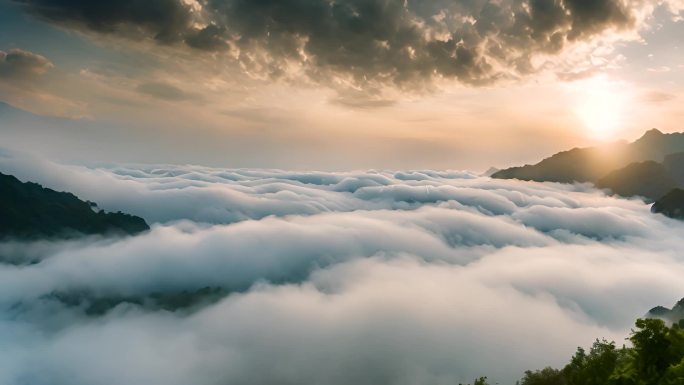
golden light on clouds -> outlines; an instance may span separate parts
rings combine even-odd
[[[680,129],[683,65],[676,38],[684,33],[684,3],[678,0],[621,0],[544,2],[508,0],[492,2],[399,1],[259,2],[236,0],[199,1],[195,0],[153,0],[135,3],[112,16],[111,10],[121,7],[116,0],[92,2],[53,2],[46,0],[29,0],[0,3],[0,53],[14,51],[13,59],[0,64],[0,100],[14,108],[46,117],[29,131],[25,122],[19,122],[11,138],[13,145],[65,157],[104,159],[103,150],[86,156],[83,133],[68,128],[50,129],[51,118],[87,118],[92,142],[108,141],[106,159],[145,162],[188,162],[221,166],[290,167],[325,169],[388,168],[460,168],[483,170],[493,166],[528,163],[564,149],[594,145],[601,141],[634,140],[653,126],[666,132]],[[66,143],[63,149],[45,138],[45,131]],[[143,143],[136,150],[128,143]]]

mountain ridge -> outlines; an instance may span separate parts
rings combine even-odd
[[[653,318],[660,319],[666,322],[673,324],[678,324],[684,328],[684,298],[682,298],[670,308],[662,306],[657,306],[649,310],[645,317],[649,318]]]
[[[645,198],[649,201],[654,201],[662,197],[673,189],[681,185],[683,181],[676,180],[671,174],[669,168],[662,163],[650,160],[631,163],[624,167],[610,172],[595,183],[597,187],[610,189],[615,194],[626,197],[639,196]]]
[[[655,201],[651,208],[651,212],[662,214],[672,218],[684,220],[684,189],[679,188],[675,188],[662,197]]]
[[[492,178],[530,180],[544,182],[548,181],[565,183],[582,182],[590,182],[595,183],[610,172],[636,162],[652,161],[661,162],[665,161],[667,155],[684,152],[684,133],[672,133],[666,134],[654,128],[647,131],[638,139],[630,143],[622,141],[610,143],[605,145],[581,148],[577,147],[564,151],[559,152],[536,163],[507,168],[492,174]]]
[[[491,174],[491,178],[529,180],[538,182],[583,183],[593,183],[597,188],[608,189],[613,193],[625,197],[641,197],[647,202],[655,202],[651,211],[678,219],[684,219],[684,133],[664,133],[655,128],[647,131],[638,139],[631,143],[622,141],[594,147],[575,148],[557,153],[534,164],[507,168]]]
[[[23,182],[11,175],[0,173],[0,239],[13,238],[25,239],[62,238],[71,238],[81,235],[110,234],[132,235],[149,230],[149,226],[142,218],[120,212],[112,213],[107,213],[102,210],[96,211],[96,205],[88,201],[83,201],[71,193],[55,191],[32,182]]]

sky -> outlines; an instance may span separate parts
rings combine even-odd
[[[680,101],[684,93],[683,2],[679,0],[650,1],[642,0],[464,0],[460,1],[362,0],[162,0],[136,1],[0,0],[0,101],[6,104],[0,109],[2,146],[37,153],[53,159],[73,163],[111,162],[197,164],[209,166],[331,170],[432,168],[481,170],[533,162],[560,150],[617,140],[633,140],[654,126],[665,132],[679,131],[684,109]]]

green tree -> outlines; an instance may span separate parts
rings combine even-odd
[[[541,370],[531,371],[526,371],[524,376],[519,383],[519,385],[566,385],[567,383],[562,372],[560,370],[549,367],[547,367]]]
[[[633,330],[629,339],[634,344],[632,348],[624,349],[625,355],[619,359],[608,384],[615,385],[684,385],[684,333],[678,325],[667,327],[663,321],[655,319],[636,320],[637,329]]]
[[[616,347],[615,343],[604,340],[596,340],[588,352],[580,346],[567,365],[561,370],[550,368],[534,371],[526,371],[518,385],[684,385],[684,329],[680,326],[680,322],[668,327],[663,321],[655,319],[640,319],[635,322],[636,329],[632,330],[629,340],[633,347]],[[480,385],[487,384],[482,382],[475,382]]]
[[[568,385],[605,385],[615,370],[618,364],[626,353],[623,349],[617,349],[615,343],[597,339],[593,344],[588,354],[584,349],[580,347],[572,358],[570,362],[562,371]]]
[[[670,366],[660,382],[661,385],[684,385],[684,358],[677,364]]]
[[[487,377],[481,377],[474,380],[473,385],[489,385],[489,383],[487,381]],[[458,383],[460,384],[458,385],[464,385],[462,384]]]
[[[676,364],[680,361],[681,357],[677,351],[678,346],[673,346],[673,342],[677,342],[679,331],[679,327],[668,328],[662,320],[654,319],[638,319],[636,323],[637,330],[633,330],[629,339],[633,345],[633,359],[632,364],[639,383],[646,385],[658,385],[671,365]]]

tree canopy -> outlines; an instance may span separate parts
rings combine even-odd
[[[670,326],[660,319],[638,319],[628,339],[632,345],[618,347],[615,342],[597,339],[587,352],[584,348],[579,347],[568,363],[561,370],[549,367],[540,370],[526,371],[517,385],[684,385],[684,331],[678,323]],[[475,380],[473,385],[489,385],[485,376]]]

